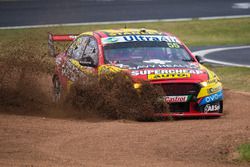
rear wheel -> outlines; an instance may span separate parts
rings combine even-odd
[[[62,87],[58,76],[54,76],[53,79],[53,102],[58,103],[60,101],[62,94]]]

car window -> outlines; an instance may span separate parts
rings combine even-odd
[[[91,58],[95,65],[98,65],[98,49],[96,40],[93,38],[89,38],[89,41],[84,51],[83,58],[82,62],[83,61],[89,61],[89,58]]]
[[[173,63],[180,62],[194,62],[194,60],[184,47],[184,46],[177,43],[164,42],[154,41],[140,41],[136,42],[128,42],[114,43],[108,44],[104,46],[104,55],[105,61],[107,64],[112,63],[117,63],[121,64],[128,65],[157,64]]]
[[[82,36],[78,38],[71,44],[72,45],[68,48],[67,55],[70,57],[74,59],[79,60],[82,58],[84,51],[88,43],[89,37],[87,36]]]

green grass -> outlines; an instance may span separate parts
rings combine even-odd
[[[214,67],[208,66],[208,68],[215,72],[220,78],[223,84],[223,87],[228,89],[232,89],[234,90],[250,92],[250,68],[238,67]]]
[[[166,22],[144,23],[132,23],[126,25],[129,28],[147,28],[170,32],[178,37],[189,46],[221,45],[239,45],[250,44],[250,18],[244,18],[240,19],[230,19],[208,20],[198,20],[178,22]],[[18,47],[22,50],[29,50],[33,53],[36,53],[37,57],[47,55],[47,32],[58,33],[56,34],[65,33],[78,33],[100,29],[121,28],[125,26],[124,24],[113,24],[109,25],[99,25],[77,26],[65,26],[42,28],[22,29],[4,30],[0,30],[0,50],[1,48],[0,58],[6,57],[10,57],[11,53]],[[250,68],[226,67],[209,67],[219,75],[225,88],[243,91],[250,91]]]
[[[241,146],[238,148],[238,150],[240,154],[240,160],[246,161],[250,162],[250,143],[246,144],[239,145]]]
[[[178,37],[189,46],[220,45],[229,45],[246,44],[250,44],[250,18],[243,18],[241,19],[231,19],[209,20],[198,20],[178,22],[166,22],[144,23],[135,23],[127,24],[127,28],[143,28],[156,29],[162,31],[170,32]],[[0,30],[1,41],[10,40],[14,40],[20,38],[25,38],[29,37],[29,41],[32,39],[38,42],[45,41],[47,40],[47,32],[60,33],[79,33],[92,30],[112,28],[123,28],[126,24],[113,24],[109,25],[100,25],[78,26],[59,27],[39,28],[29,29],[7,30]]]

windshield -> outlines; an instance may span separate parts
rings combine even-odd
[[[185,49],[183,46],[175,42],[168,42],[152,41],[148,42],[144,41],[145,42],[139,41],[141,42],[136,42],[116,43],[108,44],[104,46],[104,50],[105,62],[108,64],[112,63],[115,64],[122,64],[131,66],[135,65],[158,64],[162,64],[174,62],[186,62],[190,61],[190,62],[194,61],[194,60]]]

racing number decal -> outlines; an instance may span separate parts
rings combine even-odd
[[[172,43],[168,42],[167,44],[169,48],[180,48],[179,44],[177,43]]]

